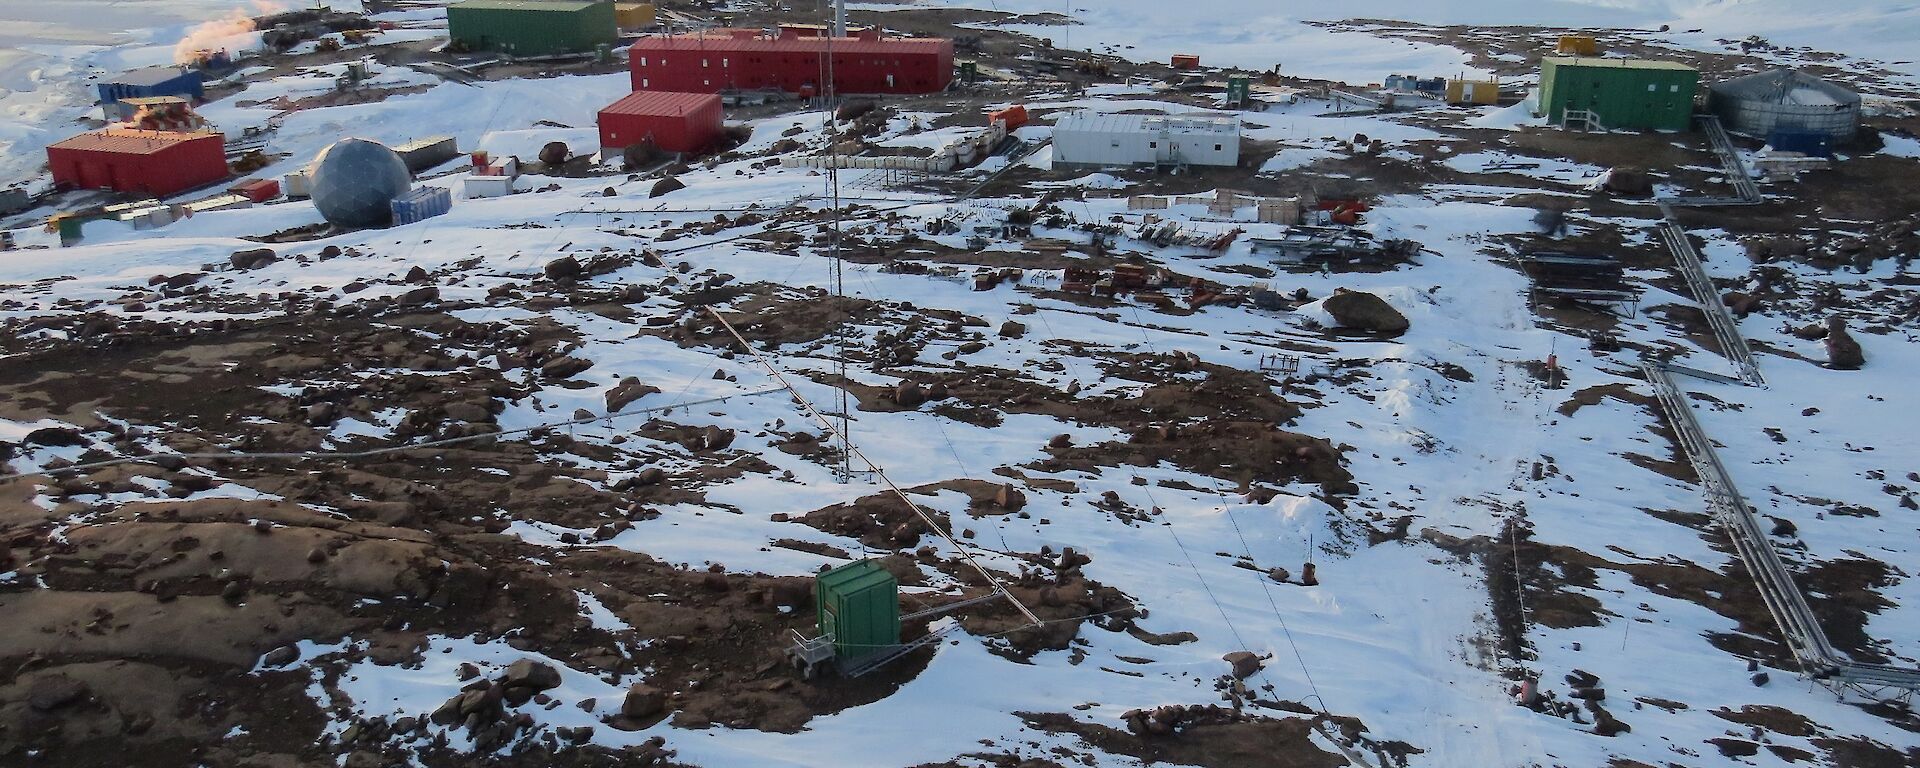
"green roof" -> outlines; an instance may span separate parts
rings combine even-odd
[[[1599,68],[1661,70],[1688,71],[1696,71],[1694,67],[1676,61],[1590,57],[1546,57],[1543,62],[1550,62],[1556,66],[1588,67]]]
[[[887,584],[894,581],[894,577],[877,560],[860,560],[843,565],[815,577],[824,587],[849,594],[858,592],[865,589]]]
[[[449,7],[460,9],[491,10],[515,10],[565,12],[576,12],[585,10],[598,4],[598,0],[465,0]]]

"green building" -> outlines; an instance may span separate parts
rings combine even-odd
[[[618,33],[613,2],[609,0],[465,0],[447,8],[451,40],[472,51],[493,51],[516,56],[539,56],[556,54],[593,52],[597,45],[616,43]]]
[[[821,634],[833,636],[837,657],[843,669],[863,658],[888,649],[900,643],[900,621],[897,579],[876,560],[859,560],[822,573],[815,578],[817,619]]]
[[[1587,128],[1689,130],[1700,76],[1696,69],[1678,62],[1598,58],[1548,57],[1542,60],[1539,100],[1541,113],[1554,125],[1583,125]]]

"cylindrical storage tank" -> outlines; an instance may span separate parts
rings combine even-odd
[[[1764,139],[1775,132],[1820,133],[1842,142],[1854,138],[1860,119],[1860,97],[1851,91],[1821,79],[1790,68],[1781,68],[1732,79],[1710,86],[1709,106],[1729,131]]]
[[[312,165],[310,195],[316,207],[328,222],[342,226],[360,227],[381,226],[391,222],[390,202],[411,189],[411,177],[403,161],[390,149],[380,143],[361,139],[344,139],[321,151]]]

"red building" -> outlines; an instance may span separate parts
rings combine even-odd
[[[836,89],[840,94],[919,94],[943,91],[952,80],[953,41],[940,38],[884,38],[872,27],[853,37],[805,36],[789,30],[774,38],[750,29],[728,29],[641,38],[629,48],[632,83],[635,91],[673,91],[711,93],[727,90],[775,89],[807,96],[822,90],[830,49]]]
[[[667,152],[694,153],[710,148],[721,134],[723,111],[721,98],[716,94],[663,91],[637,91],[602,109],[598,116],[602,153],[616,153],[628,146],[651,139],[658,148]]]
[[[216,133],[193,133],[112,128],[81,134],[48,146],[47,155],[56,185],[63,188],[99,188],[164,197],[226,178],[229,174],[224,151],[224,136]]]

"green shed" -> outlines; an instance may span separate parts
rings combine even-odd
[[[1564,126],[1573,123],[1608,129],[1656,129],[1685,131],[1690,127],[1700,75],[1693,67],[1669,61],[1597,58],[1547,57],[1542,60],[1539,100],[1540,112],[1552,124]]]
[[[517,56],[539,56],[557,54],[594,52],[596,45],[616,43],[618,34],[614,4],[611,0],[466,0],[447,7],[451,39],[472,51],[495,51]]]
[[[860,560],[836,568],[816,576],[816,597],[817,617],[820,633],[834,636],[836,655],[842,666],[900,643],[900,621],[897,579],[876,560]]]

